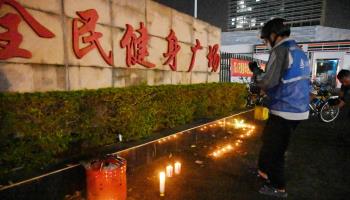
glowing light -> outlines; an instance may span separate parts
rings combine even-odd
[[[240,120],[234,119],[234,125],[236,129],[245,128],[247,127],[247,124],[243,121],[245,120]]]
[[[160,196],[164,196],[165,192],[165,172],[163,171],[159,173],[159,184]]]
[[[168,165],[166,168],[166,173],[167,177],[172,177],[173,175],[173,166],[172,165]]]
[[[181,173],[181,163],[179,162],[175,162],[174,166],[175,170],[174,171],[176,175],[177,173],[177,175]]]
[[[226,145],[222,147],[210,154],[211,156],[215,157],[219,157],[224,154],[234,150],[234,148],[231,144],[227,144],[229,145]]]

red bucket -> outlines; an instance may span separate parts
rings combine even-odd
[[[126,160],[119,157],[109,156],[101,160],[96,160],[92,162],[85,166],[86,172],[87,194],[87,200],[126,200],[127,194],[126,166]]]

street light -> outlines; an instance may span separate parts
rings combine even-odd
[[[194,17],[197,18],[197,0],[194,0]]]

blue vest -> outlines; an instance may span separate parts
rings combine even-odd
[[[282,79],[278,85],[268,90],[266,94],[270,97],[269,110],[289,113],[303,113],[309,111],[309,98],[310,76],[310,68],[308,58],[301,48],[297,46],[296,42],[293,40],[289,40],[282,43],[281,45],[289,49],[289,66],[282,75]]]

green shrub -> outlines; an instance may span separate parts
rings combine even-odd
[[[10,169],[18,167],[30,168],[52,164],[73,153],[79,153],[86,149],[95,148],[114,143],[118,134],[122,134],[126,141],[135,140],[147,137],[156,131],[188,123],[195,119],[204,118],[209,118],[227,115],[237,110],[242,109],[244,105],[245,87],[239,84],[223,83],[214,83],[210,84],[180,85],[144,86],[63,92],[31,93],[0,93],[0,174],[6,173]]]

